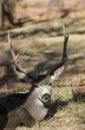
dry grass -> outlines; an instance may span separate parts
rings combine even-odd
[[[34,130],[81,130],[85,130],[85,41],[85,32],[84,34],[85,26],[85,19],[83,22],[81,19],[81,22],[77,20],[71,25],[67,27],[67,31],[71,33],[76,33],[74,34],[70,34],[70,36],[68,44],[68,55],[69,59],[66,65],[66,69],[61,77],[58,81],[54,83],[52,97],[52,107],[51,107],[49,112],[50,116],[50,119],[45,121],[40,122],[36,122],[34,126],[32,128],[20,127],[16,129],[19,130],[29,130],[27,129]],[[12,32],[12,36],[16,36],[14,38],[14,48],[16,52],[20,52],[21,55],[19,60],[24,67],[28,68],[28,71],[33,71],[33,75],[38,69],[42,69],[42,73],[44,73],[52,67],[55,63],[60,61],[61,55],[62,50],[63,36],[56,36],[59,34],[57,33],[62,34],[62,31],[56,31],[59,24],[55,21],[56,22],[42,23],[30,25],[30,27],[26,27],[18,29],[13,29]],[[8,64],[10,67],[12,63],[11,58],[9,51],[9,44],[7,43],[7,39],[1,38],[3,39],[0,43],[0,82],[2,82],[3,77],[7,74],[7,70]],[[64,19],[64,23],[68,24],[71,23],[72,19],[69,20],[69,17],[73,17],[73,16],[72,12]],[[3,91],[7,92],[9,90],[5,90],[3,89],[5,88],[1,88],[1,94]],[[3,84],[7,83],[7,79]],[[25,88],[25,85],[21,84],[23,85],[21,86]],[[42,31],[42,27],[43,29],[45,32]],[[80,19],[80,15],[78,13],[79,17]],[[20,35],[14,35],[16,34],[15,33]]]

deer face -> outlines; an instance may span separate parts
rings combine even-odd
[[[52,92],[52,86],[50,85],[41,85],[35,88],[35,93],[36,95],[35,96],[47,107],[50,105]]]
[[[35,120],[40,121],[44,119],[44,118],[47,114],[49,107],[51,103],[52,88],[52,86],[48,85],[43,85],[45,84],[41,85],[35,85],[33,86],[34,88],[31,92],[27,99],[26,103],[25,104],[25,108],[31,115]]]
[[[49,80],[48,84],[42,84],[42,82],[40,86],[40,84],[38,85],[34,85],[33,88],[34,88],[33,91],[32,90],[26,102],[25,107],[26,109],[31,115],[35,120],[40,121],[44,119],[48,112],[49,107],[51,103],[52,88],[52,84],[54,80],[58,78],[61,73],[63,72],[64,68],[64,66],[63,66],[59,68],[58,68],[52,76],[50,76],[50,80]]]

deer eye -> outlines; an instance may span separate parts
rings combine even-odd
[[[52,82],[51,82],[47,85],[51,86],[52,84]]]
[[[39,87],[36,83],[34,86],[34,87],[38,88]]]

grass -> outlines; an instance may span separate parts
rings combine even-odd
[[[82,35],[78,34],[73,34],[75,35],[70,35],[68,46],[68,54],[69,60],[66,65],[66,69],[61,77],[58,81],[54,83],[53,87],[52,100],[52,105],[49,111],[49,120],[44,121],[40,122],[36,122],[34,126],[31,128],[21,127],[20,129],[18,126],[17,130],[29,130],[27,129],[34,130],[85,130],[85,57],[85,34]],[[41,38],[41,32],[34,37],[34,35],[30,38],[29,39],[28,35],[23,38],[23,37],[19,35],[18,38],[14,38],[14,44],[13,44],[15,51],[20,53],[21,54],[19,62],[25,67],[28,68],[28,71],[33,71],[40,68],[43,69],[42,73],[45,71],[49,70],[56,62],[60,61],[61,57],[62,48],[63,42],[63,38],[62,36],[56,37],[56,33],[55,31],[50,33],[48,27],[49,29],[50,24],[46,24],[44,28],[46,29],[47,26],[47,36],[45,33]],[[5,74],[6,76],[7,67],[7,63],[13,63],[9,61],[11,61],[11,57],[9,51],[9,45],[6,41],[2,41],[0,44],[0,79],[1,81]],[[73,31],[78,27],[73,28],[75,27],[73,26],[68,27],[69,32]],[[39,29],[41,28],[42,30],[42,24],[39,24]],[[17,32],[18,30],[20,34],[20,30],[17,27]],[[50,35],[51,33],[54,34],[55,32],[55,35]],[[26,87],[23,85],[22,83],[22,87]],[[1,91],[6,91],[2,89],[1,89]],[[52,24],[51,22],[51,26],[53,26]],[[33,27],[33,31],[35,31],[34,29]],[[26,31],[26,27],[25,30],[23,31]],[[69,28],[72,30],[70,31]]]

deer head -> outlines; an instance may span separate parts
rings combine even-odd
[[[31,81],[32,85],[32,89],[30,91],[29,97],[25,103],[25,107],[27,111],[31,114],[34,119],[39,121],[43,119],[46,115],[51,101],[52,87],[53,82],[58,79],[58,77],[62,74],[63,70],[64,72],[65,64],[68,58],[67,57],[67,44],[69,36],[69,35],[65,33],[65,31],[64,32],[64,40],[63,51],[62,58],[59,64],[55,65],[51,70],[52,71],[48,72],[46,76],[45,76],[48,81],[47,83],[41,82],[45,80],[44,78],[42,81],[41,81],[37,83],[35,82],[34,77],[30,76],[32,83]],[[10,50],[12,57],[14,65],[14,68],[13,69],[16,76],[19,81],[22,81],[20,80],[24,79],[24,81],[29,82],[29,80],[28,71],[21,66],[18,61],[19,55],[19,54],[16,55],[13,49],[12,39],[11,41],[10,37],[8,32],[8,41],[10,45]],[[63,29],[65,30],[65,28]],[[39,76],[38,77],[39,79]]]

